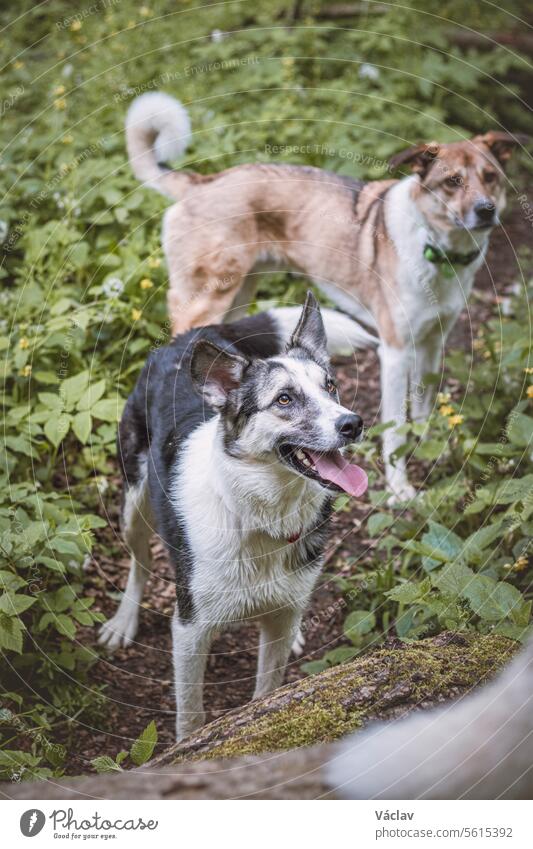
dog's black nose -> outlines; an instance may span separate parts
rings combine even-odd
[[[495,211],[495,205],[489,200],[484,199],[476,202],[474,207],[474,211],[477,215],[478,219],[484,223],[488,223],[492,221],[494,217]]]
[[[348,442],[353,441],[362,433],[363,427],[363,420],[358,414],[346,414],[339,417],[336,423],[337,430],[342,436],[346,438]]]

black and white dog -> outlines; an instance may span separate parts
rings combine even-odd
[[[310,293],[301,312],[290,308],[265,313],[233,323],[191,330],[151,355],[124,410],[119,429],[118,446],[124,479],[123,531],[132,556],[127,587],[116,615],[103,626],[99,640],[111,649],[131,643],[135,635],[144,585],[150,570],[149,540],[153,529],[160,535],[176,568],[177,603],[172,625],[178,740],[203,723],[202,688],[205,664],[214,634],[226,626],[253,619],[261,628],[255,698],[281,684],[291,647],[299,635],[300,621],[319,574],[332,498],[340,490],[360,497],[368,487],[366,473],[343,457],[342,449],[358,440],[364,426],[359,415],[341,406],[329,363],[326,330],[330,331],[330,347],[364,344],[358,327],[343,315],[325,309],[325,323],[315,298]]]

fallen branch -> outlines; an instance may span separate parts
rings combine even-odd
[[[268,696],[230,712],[187,739],[171,747],[143,767],[134,771],[27,783],[0,785],[0,798],[43,799],[121,798],[128,799],[225,799],[229,798],[296,799],[327,798],[331,793],[322,769],[331,749],[326,744],[364,725],[370,720],[395,718],[420,707],[425,708],[462,695],[493,676],[518,648],[518,644],[503,637],[445,633],[409,645],[395,640],[350,662],[278,689]]]
[[[170,748],[152,761],[154,767],[187,762],[198,759],[236,757],[326,743],[362,726],[370,720],[395,718],[417,707],[428,707],[463,694],[492,676],[516,648],[516,644],[504,637],[445,633],[413,643],[390,641],[381,648],[364,654],[350,662],[280,688],[269,695],[231,711]]]

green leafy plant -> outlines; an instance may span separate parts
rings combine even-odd
[[[129,759],[133,765],[140,766],[147,762],[151,757],[158,739],[158,735],[154,720],[151,721],[133,743],[129,750],[122,750],[116,755],[114,759],[107,755],[99,756],[91,760],[91,764],[98,773],[107,773],[124,770],[122,764]]]

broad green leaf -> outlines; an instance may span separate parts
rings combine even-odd
[[[513,411],[508,419],[507,432],[509,439],[513,444],[523,447],[528,447],[531,443],[533,439],[533,418],[527,415]]]
[[[354,642],[374,629],[376,622],[375,614],[371,611],[367,610],[355,610],[348,615],[344,623],[344,635]]]
[[[105,391],[106,385],[105,379],[101,379],[95,383],[91,384],[82,394],[77,404],[77,410],[90,410],[96,402],[100,400]]]
[[[121,766],[117,763],[108,755],[102,755],[91,760],[91,763],[97,773],[103,774],[122,771]]]
[[[76,626],[72,618],[64,614],[58,614],[55,619],[54,622],[57,631],[70,639],[74,639],[76,632]]]
[[[451,563],[443,567],[437,572],[431,572],[431,581],[433,585],[443,593],[454,598],[461,596],[463,592],[473,578],[475,578],[475,573],[468,567],[460,563]]]
[[[38,393],[39,400],[49,409],[58,412],[63,409],[63,402],[59,394],[46,392]]]
[[[422,564],[426,571],[430,571],[436,567],[441,561],[451,561],[455,559],[461,551],[464,542],[453,531],[434,521],[430,520],[428,523],[429,531],[422,536],[422,542],[426,548],[431,550],[429,556],[423,557]]]
[[[116,396],[115,398],[100,400],[93,405],[91,409],[92,414],[94,417],[103,421],[111,422],[115,422],[119,421],[125,402]]]
[[[140,766],[150,759],[157,741],[158,737],[157,729],[154,721],[151,721],[132,745],[130,751],[130,756],[132,760],[136,765]]]
[[[16,617],[7,616],[0,613],[0,649],[2,648],[13,651],[20,654],[22,652],[23,636],[23,628],[20,620]]]
[[[387,593],[387,597],[394,601],[404,604],[412,604],[420,599],[422,592],[421,584],[418,582],[412,581],[409,581],[399,584]]]
[[[369,518],[367,524],[368,532],[371,536],[375,536],[379,534],[384,530],[394,523],[394,517],[388,514],[375,512]]]
[[[44,424],[44,431],[46,436],[56,449],[67,434],[70,427],[71,417],[67,414],[61,414],[55,415],[51,414],[51,415]]]
[[[37,598],[31,596],[10,592],[0,595],[0,612],[1,612],[9,616],[16,616],[22,613],[34,604]]]
[[[467,599],[473,611],[483,619],[487,621],[497,622],[510,616],[515,609],[519,609],[523,603],[522,595],[516,588],[507,582],[497,582],[492,578],[482,575],[475,575],[462,591],[462,596]]]
[[[92,421],[90,413],[86,411],[82,411],[73,416],[72,423],[72,430],[81,443],[85,444],[88,440],[91,433]]]

